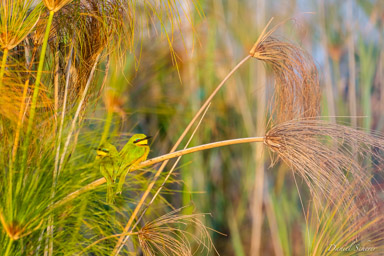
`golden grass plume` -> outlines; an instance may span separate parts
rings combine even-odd
[[[272,35],[283,22],[278,24],[268,31],[267,29],[272,19],[265,28],[250,52],[251,56],[270,65],[275,76],[275,98],[273,104],[273,112],[278,123],[294,119],[305,117],[314,117],[319,115],[321,94],[319,85],[319,81],[316,67],[311,56],[302,48],[296,45],[286,42],[281,41]]]
[[[201,214],[179,215],[180,211],[184,208],[180,208],[170,212],[144,225],[138,233],[140,246],[145,256],[160,255],[172,256],[175,255],[187,256],[194,255],[199,255],[205,251],[209,251],[213,248],[216,252],[216,250],[209,235],[209,230],[200,219],[207,214]],[[192,239],[198,245],[197,248],[193,249],[191,243]],[[191,226],[193,228],[188,230]]]
[[[22,41],[32,32],[36,25],[39,20],[42,8],[41,9],[41,5],[36,5],[38,6],[32,8],[34,1],[30,0],[20,1],[0,0],[0,48],[9,50],[14,48],[16,46]]]
[[[44,4],[50,12],[51,11],[56,12],[58,11],[67,4],[73,0],[43,0]]]
[[[266,134],[264,143],[298,174],[306,182],[315,198],[326,198],[335,203],[340,195],[345,195],[349,190],[352,183],[358,183],[353,192],[359,194],[363,194],[370,202],[375,202],[371,181],[371,174],[368,167],[371,164],[373,168],[378,163],[384,160],[381,154],[384,149],[384,137],[372,134],[346,126],[338,124],[331,124],[321,120],[313,119],[301,119],[285,122],[277,125],[271,128]],[[363,165],[368,162],[367,166]],[[371,162],[375,159],[375,163]]]
[[[383,230],[384,214],[375,214],[381,211],[377,206],[373,207],[363,215],[359,215],[361,205],[353,203],[360,198],[357,198],[357,195],[350,197],[349,194],[354,194],[357,184],[353,184],[347,192],[347,195],[339,195],[336,204],[329,203],[324,203],[324,207],[319,209],[314,202],[309,206],[308,225],[308,238],[310,238],[307,244],[309,246],[308,251],[308,255],[333,255],[341,252],[344,255],[374,255],[383,249],[384,229]],[[345,201],[349,203],[349,208],[340,207]],[[366,203],[363,200],[362,204]]]

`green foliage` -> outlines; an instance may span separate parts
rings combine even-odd
[[[112,252],[118,236],[130,215],[132,205],[136,204],[152,175],[152,169],[141,170],[123,176],[123,193],[117,196],[115,204],[105,204],[106,188],[103,184],[87,191],[87,185],[102,177],[99,166],[95,165],[96,149],[103,136],[116,142],[121,139],[126,142],[126,137],[119,137],[127,129],[137,129],[133,123],[121,128],[113,114],[118,112],[114,98],[121,96],[127,85],[121,82],[121,77],[108,73],[117,70],[125,59],[121,52],[134,51],[138,45],[135,31],[151,19],[157,20],[153,25],[147,24],[148,30],[160,23],[163,28],[177,16],[176,3],[168,2],[159,7],[146,0],[142,5],[128,1],[45,1],[36,5],[31,1],[15,1],[2,1],[0,8],[0,46],[2,51],[0,95],[0,104],[2,109],[0,119],[0,167],[0,220],[1,224],[0,241],[0,255],[60,255],[88,254],[95,255],[106,255]],[[139,250],[137,231],[130,247],[123,250]],[[167,202],[161,194],[156,205],[168,210]],[[120,90],[115,96],[104,94],[112,88]],[[148,214],[148,219],[159,216],[160,212]],[[102,92],[106,105],[99,101]],[[104,124],[105,113],[109,114],[108,121]],[[120,110],[120,117],[125,118],[125,112]],[[139,15],[145,14],[144,21]],[[168,182],[175,182],[172,177]],[[112,67],[109,59],[113,59]],[[110,127],[115,129],[110,133]]]

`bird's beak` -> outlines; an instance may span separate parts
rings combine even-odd
[[[136,141],[132,143],[139,144],[137,143],[141,144],[138,142],[142,141],[145,141],[151,138],[152,138],[152,136],[148,136],[144,138]]]

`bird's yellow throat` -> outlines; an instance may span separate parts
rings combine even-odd
[[[97,150],[97,152],[96,150],[97,156],[101,157],[106,156],[107,156],[109,152],[106,152],[101,150]]]

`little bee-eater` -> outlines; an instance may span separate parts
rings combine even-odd
[[[114,145],[107,142],[105,142],[99,146],[96,151],[97,153],[96,159],[100,162],[100,172],[105,178],[107,182],[107,203],[111,205],[114,201],[115,192],[114,189],[115,182],[118,176],[120,167],[120,162],[121,164],[119,153]]]
[[[121,193],[125,180],[127,173],[130,172],[131,168],[146,160],[150,149],[148,143],[148,139],[152,137],[143,134],[134,134],[129,140],[119,153],[119,157],[121,160],[121,164],[119,172],[119,181],[117,191],[117,193]]]

